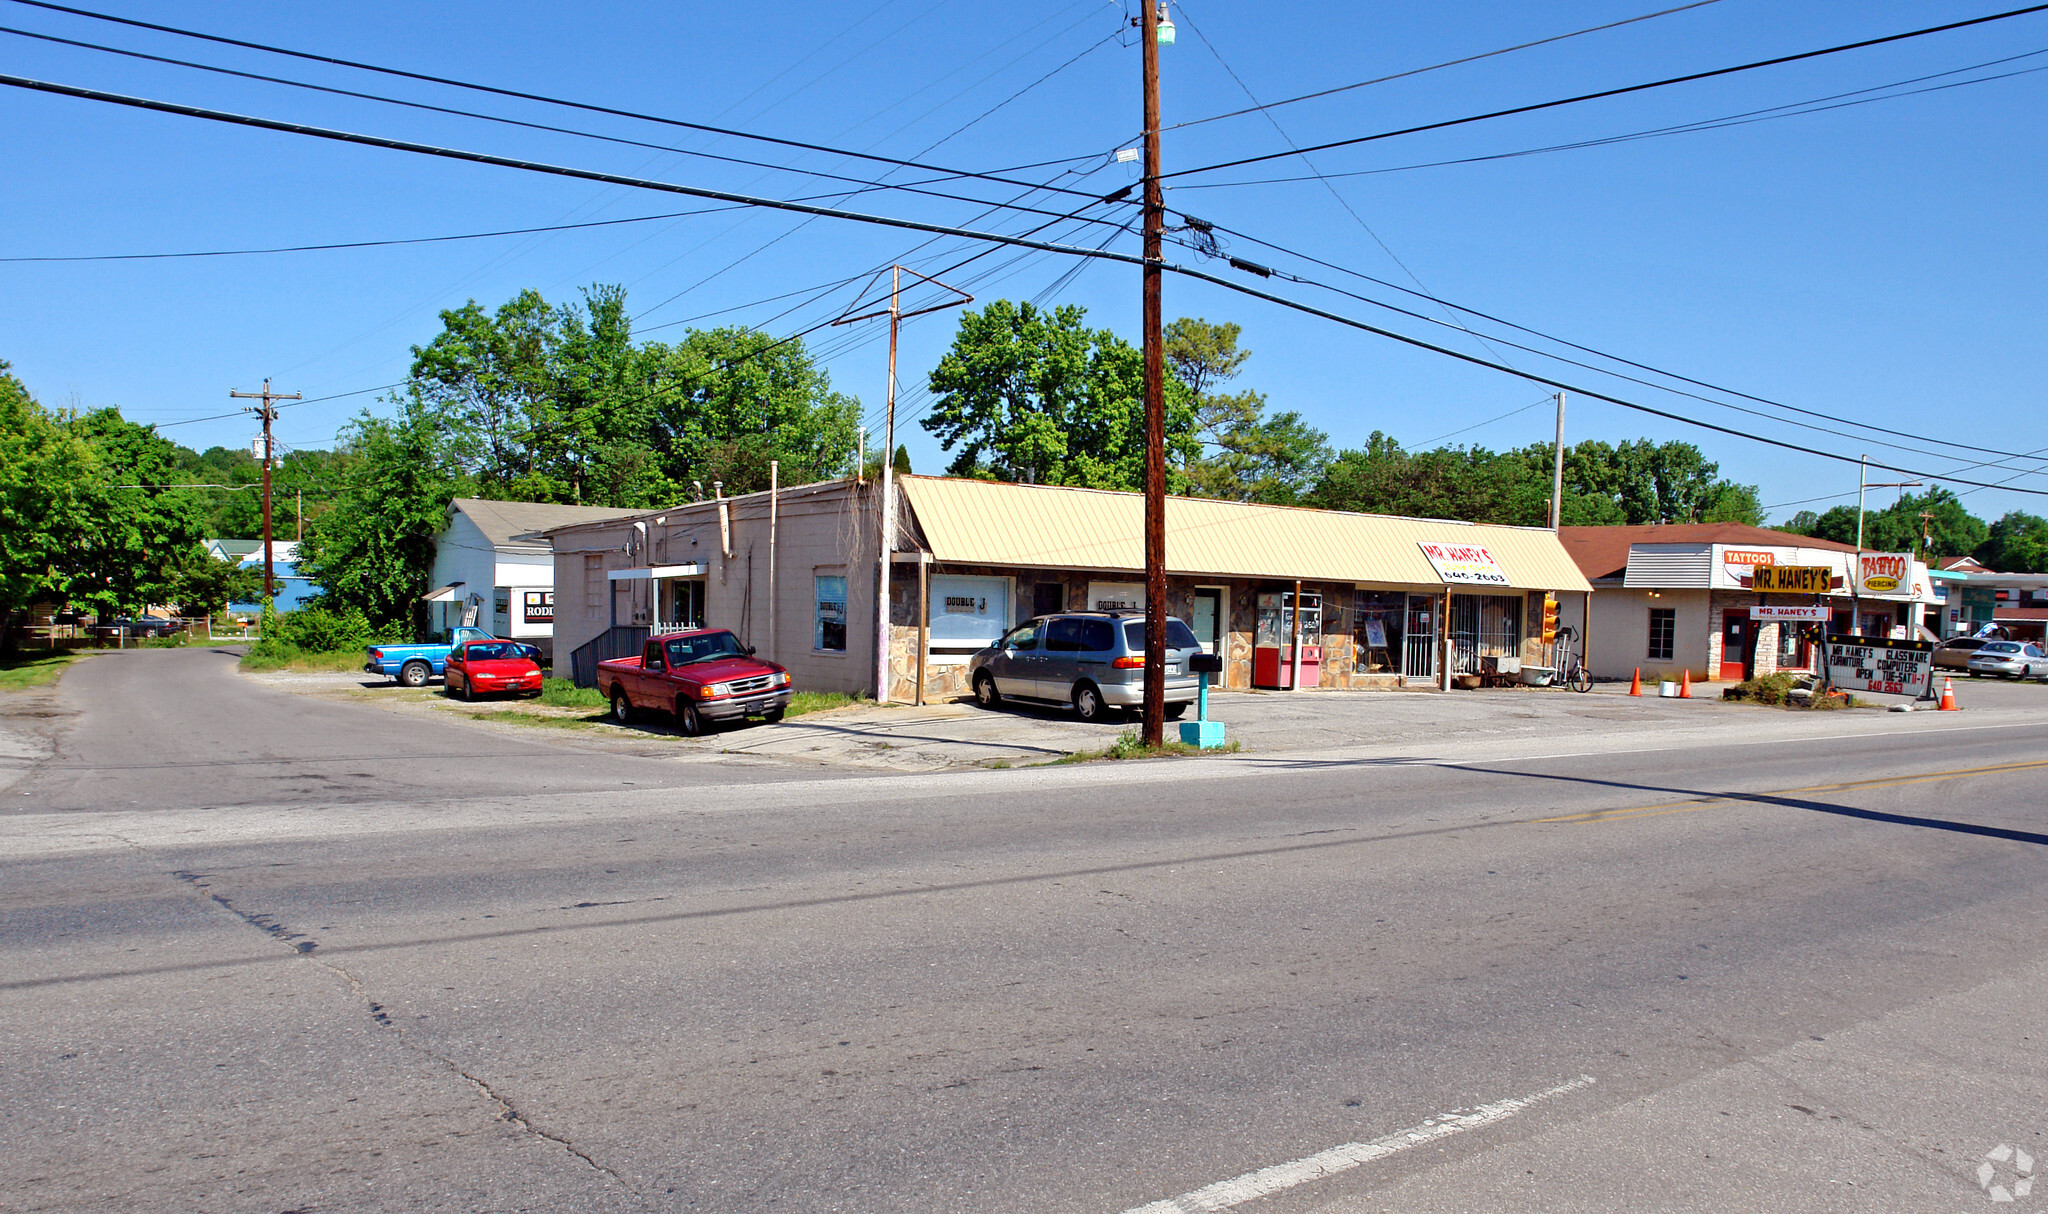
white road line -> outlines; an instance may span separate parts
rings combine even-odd
[[[1225,1209],[1311,1181],[1318,1180],[1448,1136],[1502,1121],[1536,1104],[1594,1084],[1594,1077],[1586,1075],[1530,1096],[1507,1099],[1471,1110],[1439,1115],[1415,1127],[1368,1142],[1344,1144],[1295,1161],[1260,1169],[1174,1197],[1128,1210],[1123,1214],[1204,1214]]]

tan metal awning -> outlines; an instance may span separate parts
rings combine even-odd
[[[1486,525],[1176,497],[1167,499],[1167,567],[1175,575],[1386,584],[1396,586],[1445,585],[1422,544],[1486,548],[1508,581],[1496,589],[1586,591],[1592,588],[1556,536],[1548,529]],[[1143,498],[1132,493],[905,475],[900,484],[935,559],[946,563],[1133,572],[1143,568]],[[1485,587],[1460,582],[1451,589],[1482,593]]]
[[[434,590],[421,598],[421,602],[454,602],[459,596],[459,591],[466,583],[456,582]]]

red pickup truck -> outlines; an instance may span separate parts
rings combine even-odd
[[[695,630],[652,637],[645,642],[641,657],[612,659],[597,664],[597,688],[609,699],[613,718],[623,725],[641,710],[672,712],[681,733],[693,737],[705,733],[715,722],[757,715],[772,723],[783,718],[791,693],[789,673],[779,664],[758,659],[727,630]]]

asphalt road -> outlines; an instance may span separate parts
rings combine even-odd
[[[87,661],[61,685],[58,749],[0,805],[0,1205],[20,1210],[1123,1211],[1133,1210],[1993,1210],[1990,1186],[2020,1183],[2019,1150],[2048,1162],[2048,871],[2048,720],[1845,716],[1839,736],[1741,740],[1497,761],[1468,746],[1458,762],[1278,756],[862,778],[599,755],[252,688],[211,654],[155,651]]]

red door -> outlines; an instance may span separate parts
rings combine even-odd
[[[1740,682],[1748,677],[1747,671],[1751,623],[1745,610],[1724,611],[1722,630],[1722,647],[1719,677],[1721,681]]]

